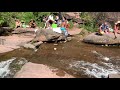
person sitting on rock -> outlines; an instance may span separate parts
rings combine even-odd
[[[109,33],[109,26],[107,22],[105,22],[100,26],[99,31],[100,34]]]
[[[115,33],[120,34],[120,21],[117,21],[114,26],[114,31]]]
[[[117,21],[114,26],[114,30],[115,40],[117,38],[117,34],[120,34],[120,21]]]
[[[22,26],[20,25],[22,25],[20,20],[18,19],[16,20],[15,21],[15,28],[18,28]]]
[[[30,20],[29,24],[30,28],[36,28],[37,24],[36,26],[35,20]]]

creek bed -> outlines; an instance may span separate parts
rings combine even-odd
[[[120,50],[119,46],[105,46],[89,44],[84,43],[79,40],[79,36],[78,38],[77,36],[73,38],[72,41],[65,43],[59,43],[58,45],[54,45],[54,43],[43,43],[36,52],[30,49],[26,49],[22,48],[15,50],[11,52],[5,53],[1,55],[0,56],[0,61],[5,61],[14,57],[20,58],[20,57],[24,58],[29,61],[33,63],[45,64],[46,65],[58,68],[65,71],[70,74],[77,78],[107,78],[108,76],[108,74],[115,74],[120,72],[120,57],[119,52],[120,54]],[[57,49],[54,49],[55,48]]]

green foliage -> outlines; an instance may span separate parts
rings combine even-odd
[[[81,17],[86,23],[80,26],[80,27],[92,32],[93,32],[97,31],[98,27],[96,24],[96,19],[91,16],[88,12],[82,12],[81,15]]]
[[[15,26],[15,19],[19,19],[23,21],[27,24],[28,24],[31,19],[34,19],[36,21],[37,25],[43,27],[44,25],[44,23],[42,21],[43,17],[46,16],[47,16],[53,13],[54,12],[1,12],[0,15],[0,26],[9,26],[14,28]]]
[[[72,29],[74,25],[72,21],[72,20],[69,21],[70,27],[70,29]]]

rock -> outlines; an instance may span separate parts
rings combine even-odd
[[[20,71],[19,71],[15,74],[14,78],[75,78],[75,77],[69,74],[62,70],[57,69],[59,68],[52,67],[45,65],[41,64],[37,64],[29,62],[24,65],[23,66]]]
[[[36,48],[33,44],[29,43],[28,43],[24,45],[24,49],[25,48],[35,49]]]
[[[109,73],[108,78],[120,78],[120,74],[110,74]]]
[[[6,35],[4,36],[11,34],[11,32],[14,30],[12,28],[8,27],[0,27],[0,36],[3,35],[1,36]]]
[[[17,58],[16,60],[12,61],[13,62],[9,65],[10,73],[8,76],[10,78],[11,77],[12,78],[15,74],[16,73],[22,68],[22,66],[28,62],[25,58]]]
[[[24,33],[35,33],[35,28],[18,28],[14,29],[15,30],[11,33],[13,34],[17,34]]]
[[[32,44],[36,47],[39,46],[44,42],[40,41]]]
[[[71,41],[73,39],[71,37],[67,37],[67,41]]]
[[[106,34],[102,35],[98,35],[95,31],[95,33],[90,34],[83,39],[83,42],[97,44],[106,44],[104,45],[113,44],[120,44],[120,35],[117,35],[117,39],[114,39],[115,37],[113,33]]]
[[[90,32],[86,30],[82,29],[84,30],[81,30],[80,35],[85,36],[89,34]]]
[[[65,39],[65,38],[62,34],[54,32],[52,29],[41,29],[39,30],[38,30],[34,39],[32,40],[35,41],[39,41],[42,35],[42,38],[44,35],[44,38],[40,40],[43,41],[54,41],[58,40]],[[45,38],[46,38],[46,39],[45,40]]]

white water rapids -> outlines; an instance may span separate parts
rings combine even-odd
[[[11,58],[13,59],[8,59],[10,60],[0,62],[0,78],[3,78],[9,74],[10,74],[10,71],[9,66],[12,62],[12,61],[16,59],[17,58]]]
[[[116,74],[120,73],[120,68],[119,64],[117,64],[110,62],[113,60],[108,57],[104,56],[101,54],[95,51],[92,51],[92,53],[97,54],[100,61],[98,62],[102,63],[100,65],[96,63],[91,63],[83,60],[79,61],[73,61],[73,62],[69,64],[69,68],[67,69],[71,69],[77,72],[78,74],[78,72],[83,73],[83,74],[88,76],[88,77],[103,78],[108,78],[108,75],[111,74]],[[116,61],[115,59],[114,62],[120,62],[120,58],[119,60]]]

